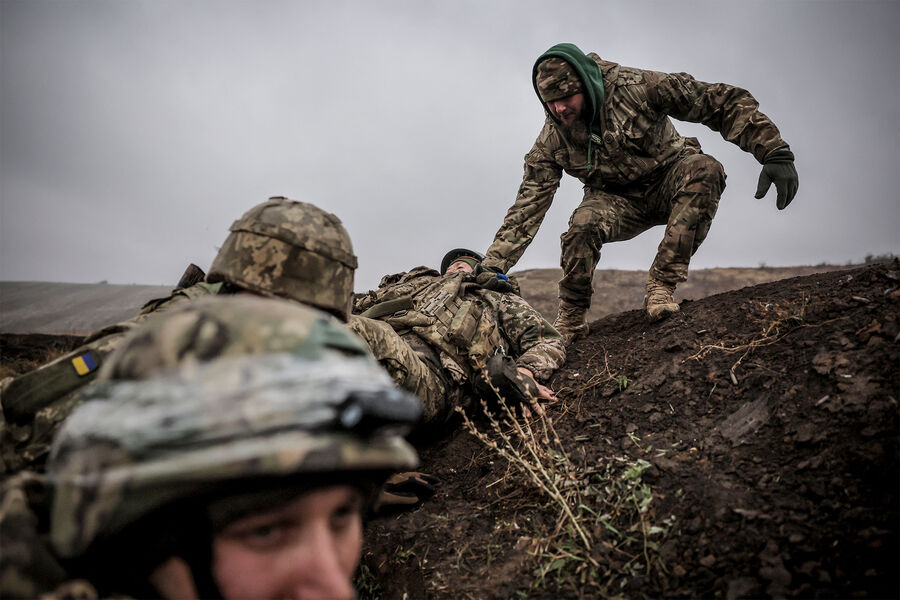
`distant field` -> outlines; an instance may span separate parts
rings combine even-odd
[[[676,300],[695,300],[716,294],[772,281],[849,268],[850,266],[820,265],[795,267],[733,268],[698,269],[690,272],[688,280],[676,288]],[[617,313],[642,307],[647,271],[596,270],[593,285],[594,294],[592,306],[588,314],[589,322],[610,314]],[[523,297],[551,322],[555,317],[558,305],[557,283],[562,274],[561,269],[533,269],[510,273],[519,279]]]

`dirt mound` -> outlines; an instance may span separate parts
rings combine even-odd
[[[570,347],[568,364],[553,379],[560,401],[546,408],[552,427],[507,419],[493,423],[479,411],[471,411],[473,422],[423,452],[423,469],[443,479],[435,497],[413,512],[375,519],[369,527],[360,582],[363,598],[590,598],[620,595],[626,597],[898,597],[898,528],[898,307],[900,303],[900,265],[894,263],[783,280],[684,303],[679,314],[661,323],[649,324],[639,310],[612,315],[591,324],[592,335]]]
[[[741,268],[736,267],[726,268],[694,269],[690,271],[687,282],[680,283],[675,293],[676,300],[697,300],[711,295],[778,280],[837,270],[845,270],[852,267],[822,264],[815,266]],[[594,320],[613,314],[641,307],[648,275],[646,271],[609,270],[597,269],[592,280],[593,300],[588,315],[588,320]],[[558,306],[558,282],[562,275],[561,269],[533,269],[512,273],[519,281],[523,297],[546,318],[552,322],[555,318]]]

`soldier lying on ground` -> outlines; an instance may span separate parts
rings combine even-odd
[[[85,400],[68,418],[55,439],[46,469],[52,506],[49,514],[51,548],[41,545],[40,524],[48,522],[40,505],[31,514],[20,481],[40,488],[40,475],[22,474],[7,482],[2,504],[4,543],[0,549],[0,596],[33,597],[55,590],[48,598],[126,595],[141,598],[354,598],[351,580],[361,554],[361,515],[388,473],[416,466],[416,453],[401,437],[422,411],[416,397],[396,388],[354,335],[318,311],[282,300],[236,297],[202,299],[160,316],[133,332],[104,366],[96,382],[84,390]]]
[[[358,299],[348,323],[368,344],[375,356],[388,371],[399,386],[416,394],[422,400],[425,425],[442,424],[457,406],[464,406],[479,395],[494,396],[487,379],[510,401],[523,402],[524,409],[542,412],[537,401],[553,399],[553,391],[537,381],[546,381],[565,360],[565,350],[560,335],[541,315],[517,295],[490,291],[475,283],[472,273],[482,257],[475,251],[456,248],[445,255],[439,272],[424,266],[417,267],[408,272],[385,276],[377,289]]]
[[[46,457],[52,435],[77,402],[77,391],[94,379],[102,364],[128,333],[154,314],[168,310],[189,300],[212,295],[227,295],[244,292],[270,297],[280,297],[318,308],[343,321],[347,319],[352,301],[354,274],[357,264],[349,235],[337,217],[311,204],[273,197],[249,210],[231,226],[230,232],[213,262],[205,281],[184,289],[176,289],[170,297],[149,301],[136,318],[92,333],[81,347],[6,384],[0,397],[0,474],[13,472],[23,468],[40,468]]]
[[[564,171],[584,182],[584,199],[570,218],[568,232],[561,237],[561,264],[564,274],[559,283],[560,306],[554,326],[569,341],[587,334],[585,316],[592,300],[592,278],[604,243],[627,240],[656,225],[667,226],[646,284],[646,310],[653,321],[680,310],[673,296],[676,284],[686,280],[690,259],[706,237],[726,182],[722,164],[702,151],[696,138],[684,138],[674,128],[669,117],[704,124],[752,155],[763,165],[755,197],[762,198],[774,181],[777,189],[777,209],[785,209],[797,193],[798,179],[792,152],[771,120],[758,110],[758,103],[748,91],[727,84],[699,82],[686,73],[663,73],[627,67],[584,53],[572,44],[557,44],[537,59],[532,74],[534,88],[546,112],[546,120],[534,146],[525,157],[525,173],[515,201],[486,253],[483,269],[503,273],[515,265],[535,236],[552,201]],[[499,287],[492,272],[479,273],[479,281]]]

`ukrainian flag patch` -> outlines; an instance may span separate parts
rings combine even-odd
[[[88,374],[97,369],[98,365],[94,357],[89,351],[72,359],[71,362],[79,376],[83,376]]]

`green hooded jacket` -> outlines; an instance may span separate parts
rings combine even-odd
[[[564,60],[571,65],[579,76],[584,86],[584,93],[587,105],[588,124],[592,132],[600,135],[602,131],[602,121],[601,114],[605,96],[602,73],[598,63],[586,55],[576,46],[570,43],[561,43],[552,47],[539,57],[534,64],[532,74],[532,82],[536,93],[547,113],[553,121],[560,123],[549,110],[546,104],[541,98],[535,81],[539,64],[549,58],[556,57]]]

